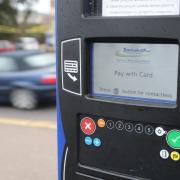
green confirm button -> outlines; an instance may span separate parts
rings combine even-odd
[[[172,131],[168,132],[166,139],[169,146],[173,148],[174,149],[180,149],[180,131],[178,130],[170,130]]]

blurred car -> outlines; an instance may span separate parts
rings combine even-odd
[[[55,101],[56,93],[56,59],[54,53],[48,53],[37,51],[17,51],[9,53],[4,53],[0,55],[0,101],[8,101],[15,107],[21,109],[35,109],[40,102]]]
[[[47,33],[46,36],[46,44],[48,48],[55,48],[55,35],[50,33]]]
[[[16,49],[19,50],[37,50],[41,47],[39,47],[39,43],[36,38],[30,37],[20,37],[22,38],[18,38],[16,42]]]
[[[0,53],[5,52],[11,51],[15,51],[16,49],[14,44],[7,40],[0,40]]]

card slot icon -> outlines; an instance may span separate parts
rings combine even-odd
[[[64,72],[69,73],[78,73],[78,61],[74,60],[65,60],[64,63]]]

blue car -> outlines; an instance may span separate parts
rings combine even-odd
[[[8,101],[15,107],[21,109],[33,109],[37,107],[40,102],[55,101],[56,93],[56,59],[54,53],[47,53],[39,51],[17,51],[13,52],[0,54],[0,102]]]

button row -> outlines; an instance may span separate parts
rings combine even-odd
[[[152,135],[154,132],[154,128],[150,125],[145,126],[145,127],[141,124],[140,123],[135,125],[135,127],[133,123],[125,123],[125,124],[121,121],[117,121],[115,124],[114,121],[110,120],[109,119],[106,123],[104,119],[99,119],[97,122],[98,127],[102,128],[106,127],[111,130],[115,128],[118,130],[122,130],[124,129],[128,132],[132,132],[134,130],[139,134],[145,132],[145,134],[150,135]],[[81,120],[81,125],[80,125],[82,130],[86,135],[90,135],[94,134],[94,133],[96,129],[96,125],[93,119],[89,117],[86,117]],[[164,132],[165,131],[160,128],[162,127],[156,128],[156,131],[155,131],[158,136],[161,136]]]
[[[90,137],[85,137],[85,144],[89,146],[93,144],[95,147],[100,147],[102,143],[100,139],[98,138],[94,138],[94,140]]]
[[[135,130],[137,134],[138,132],[139,134],[144,132],[148,135],[152,135],[154,132],[154,128],[150,125],[145,126],[145,127],[141,124],[136,124],[134,127],[133,123],[125,123],[125,124],[121,121],[117,121],[115,124],[114,121],[110,120],[109,119],[106,123],[107,128],[112,130],[112,129],[116,128],[118,130],[122,130],[124,129],[128,132],[133,132],[131,131]]]

